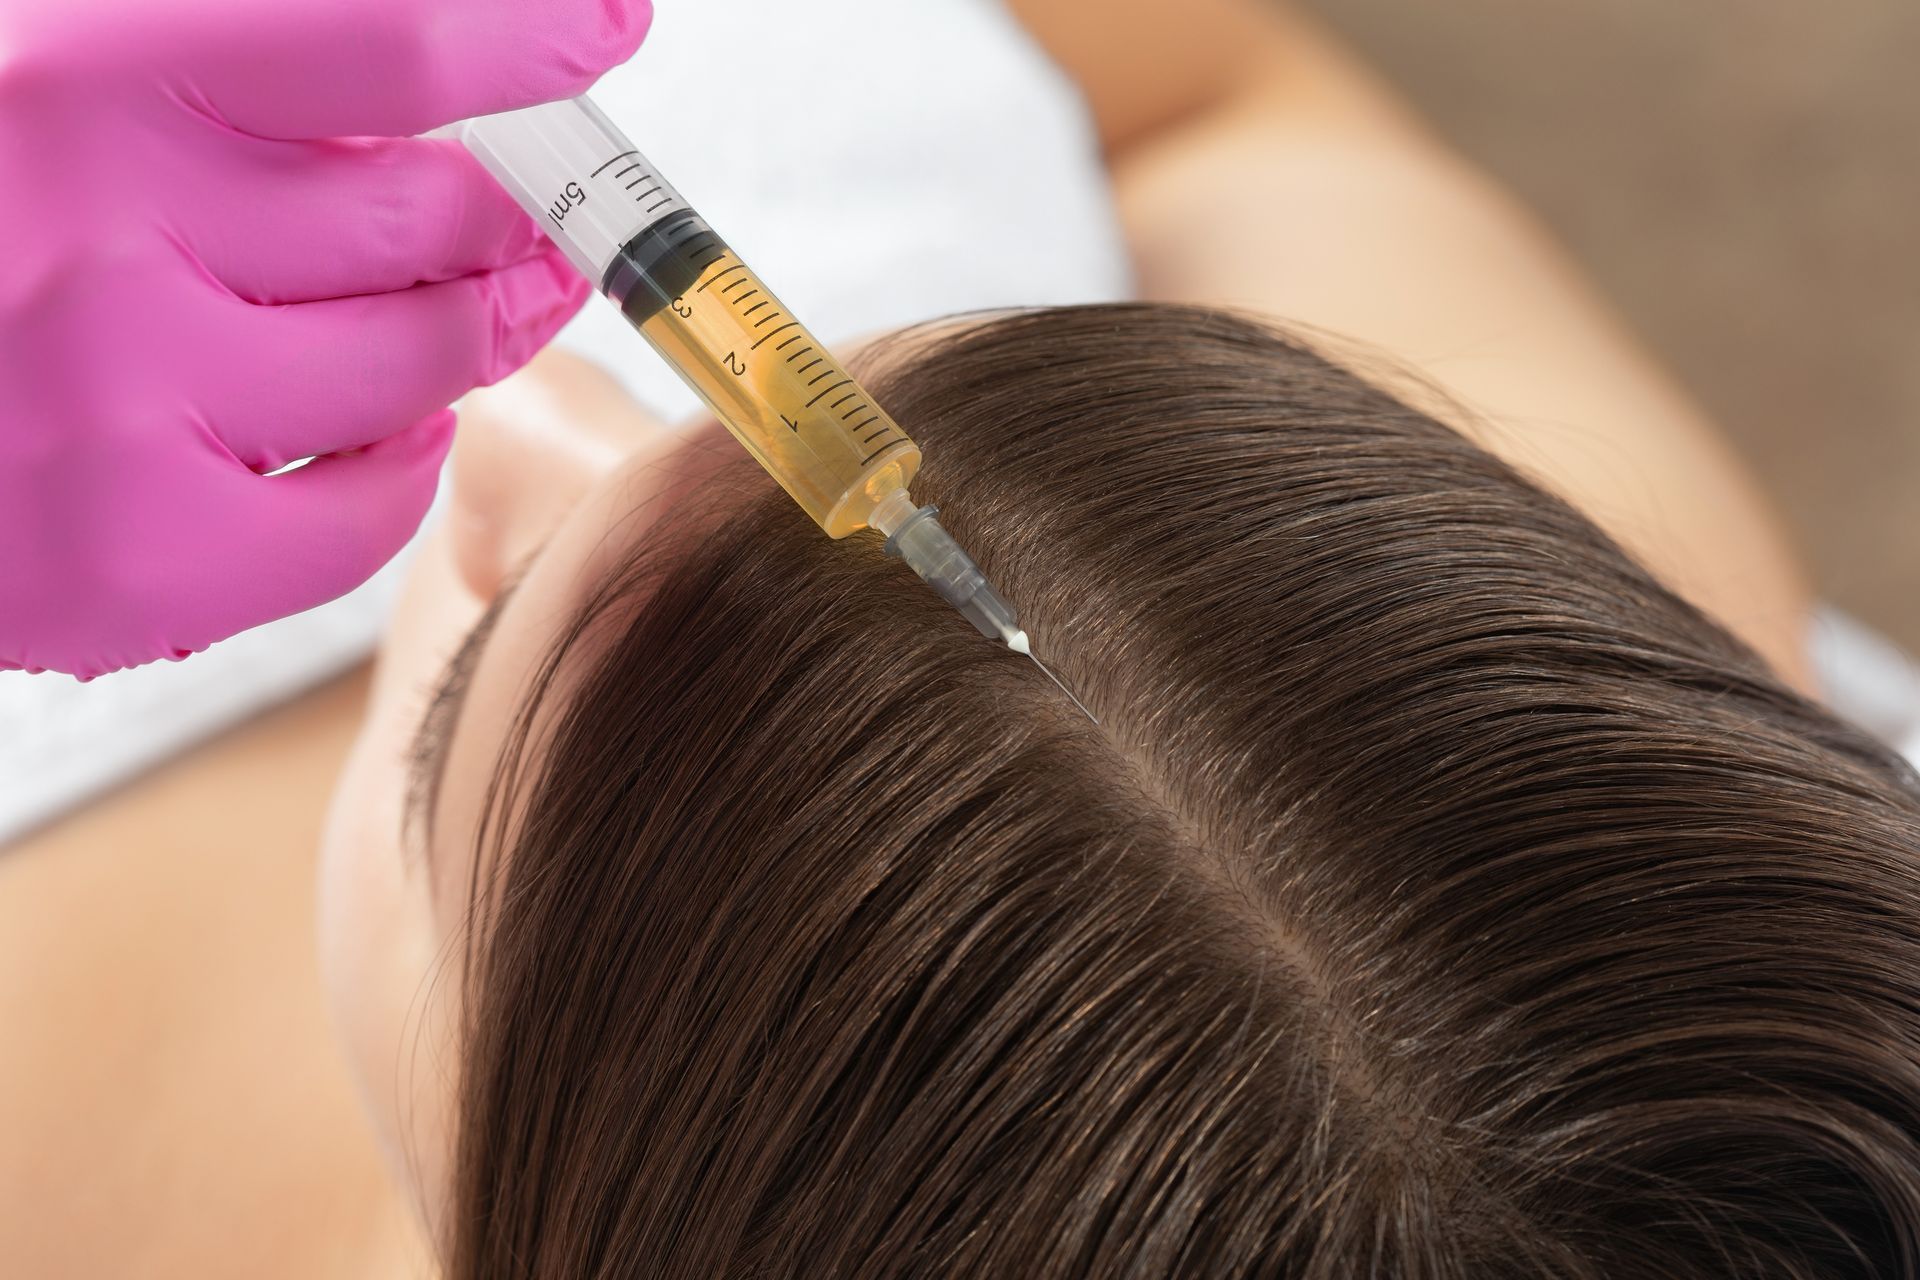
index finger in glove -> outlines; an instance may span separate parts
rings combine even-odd
[[[169,8],[166,42],[177,47],[192,36],[193,42],[173,54],[200,105],[236,129],[263,137],[302,138],[353,135],[412,135],[457,120],[574,96],[636,51],[652,19],[650,0],[254,0],[202,0]],[[198,33],[174,31],[185,22],[178,9],[191,10]]]

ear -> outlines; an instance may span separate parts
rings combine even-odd
[[[522,370],[494,386],[477,390],[461,401],[453,460],[448,532],[461,580],[482,600],[491,600],[508,574],[532,555],[587,492],[634,454],[673,441],[675,433],[639,406],[611,376],[590,361],[549,348]]]

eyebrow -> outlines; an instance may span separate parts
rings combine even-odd
[[[508,576],[440,673],[407,753],[408,775],[402,825],[403,843],[430,851],[434,814],[444,778],[451,743],[461,715],[474,672],[505,607],[524,578],[525,563]]]

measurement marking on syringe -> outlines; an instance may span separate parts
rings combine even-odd
[[[751,345],[750,350],[757,350],[758,347],[786,329],[797,326],[799,322],[795,321],[789,321],[765,333]],[[775,347],[776,351],[805,335],[793,335],[793,336]],[[776,318],[780,313],[776,313],[776,317],[770,317],[756,323],[756,328],[766,323],[768,319]],[[789,357],[789,362],[794,357]]]
[[[728,255],[728,251],[723,247],[715,246],[709,246],[699,252],[706,253],[710,252],[714,255],[704,262],[696,261],[695,265],[703,271],[715,263],[723,259]]]
[[[781,350],[790,345],[794,342],[802,340],[806,335],[802,334],[798,334],[790,337],[781,343],[776,345],[776,351]],[[800,354],[804,354],[805,351],[809,351],[814,349],[810,346],[793,355],[786,358],[790,362]],[[768,334],[769,338],[774,335]],[[788,326],[782,326],[783,329]],[[796,324],[799,322],[792,322]]]
[[[589,177],[597,177],[602,172],[620,160],[632,156],[636,156],[640,154],[637,149],[623,152],[613,157],[594,170]]]
[[[658,184],[651,174],[642,173],[642,176],[626,184],[626,189],[630,190],[644,183],[654,182],[654,189],[658,190]],[[617,178],[632,170],[624,170],[619,174],[613,175]]]
[[[857,390],[849,393],[830,403],[829,408],[836,409],[848,400],[856,398],[858,394]]]
[[[671,195],[666,195],[652,205],[648,206],[645,211],[651,213],[660,208],[673,203],[675,198]]]
[[[834,368],[830,368],[825,373],[818,375],[807,384],[811,386],[826,378],[834,375],[838,370]]]
[[[754,328],[759,328],[772,321],[778,318],[785,313],[775,311],[774,313],[755,322]],[[778,333],[778,330],[773,331]]]
[[[771,301],[763,299],[762,301],[747,309],[743,312],[743,316],[751,315],[756,311],[764,307],[771,305]]]
[[[843,421],[851,419],[854,415],[867,409],[869,407],[863,402],[857,404],[842,415]]]
[[[703,292],[724,277],[736,271],[742,271],[746,269],[745,264],[741,263],[727,269],[715,275],[699,288],[696,292]]]
[[[616,180],[623,177],[627,174],[643,168],[642,163],[636,163],[616,172],[613,176]]]
[[[821,363],[824,357],[817,357],[807,364],[800,367],[796,373],[804,373],[813,366]]]
[[[745,302],[749,298],[756,295],[760,292],[756,287],[731,299],[734,304],[739,305]],[[723,293],[728,292],[723,289]]]
[[[750,278],[744,277],[742,279],[734,281],[721,290],[723,295],[730,293],[733,289],[738,288],[746,284],[750,283]]]
[[[844,379],[841,381],[833,384],[814,396],[812,400],[807,401],[806,407],[810,408],[822,398],[840,386],[851,385],[852,379]]]
[[[864,430],[874,422],[879,421],[880,415],[875,414],[851,429],[855,433]],[[892,428],[890,423],[873,436],[863,439],[862,443],[870,443],[872,439],[884,434]]]

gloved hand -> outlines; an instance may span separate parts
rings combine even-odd
[[[407,136],[451,121],[576,94],[636,49],[651,17],[649,0],[6,0],[0,7],[0,665],[89,676],[198,650],[237,631],[326,602],[364,581],[402,546],[426,511],[452,433],[451,400],[520,366],[576,311],[590,289],[458,143]],[[264,474],[307,456],[317,460],[278,476]]]

